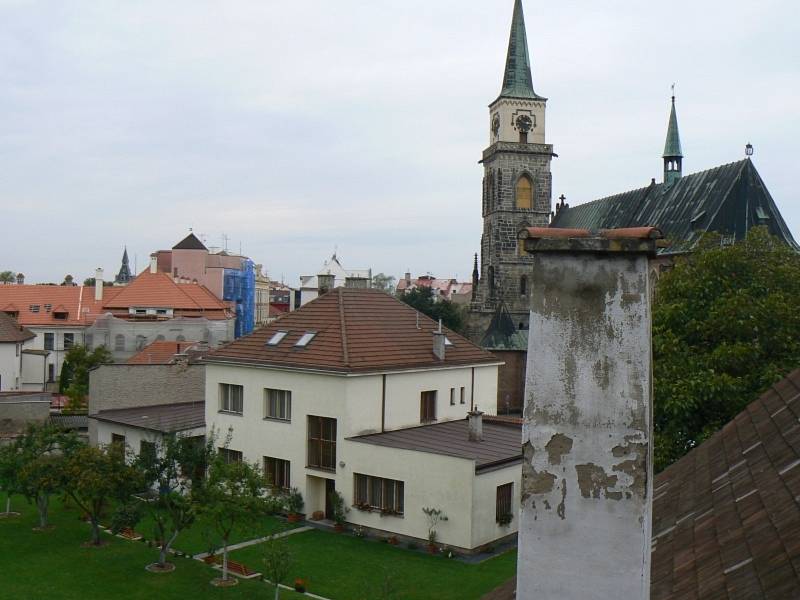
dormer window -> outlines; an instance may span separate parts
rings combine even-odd
[[[266,345],[269,346],[276,346],[285,338],[288,333],[287,331],[278,331],[269,339]]]
[[[50,312],[52,308],[52,305],[50,304],[44,304],[44,308],[45,312]]]
[[[316,335],[316,332],[307,332],[295,343],[295,347],[306,347],[313,339]]]
[[[53,318],[57,320],[67,320],[68,318],[68,312],[62,311],[56,311],[58,312],[53,312]]]
[[[40,305],[36,304],[34,304],[29,306],[29,309],[31,313],[39,313],[41,308]]]

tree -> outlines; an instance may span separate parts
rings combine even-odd
[[[0,513],[0,516],[13,516],[18,514],[11,511],[11,498],[13,494],[21,492],[18,474],[21,467],[21,457],[14,445],[8,445],[0,446],[0,488],[6,495],[6,509],[4,513]]]
[[[291,556],[285,535],[278,533],[273,535],[265,541],[263,546],[264,552],[263,561],[265,568],[266,577],[271,581],[274,586],[274,600],[279,600],[280,596],[280,584],[288,575],[292,565]]]
[[[0,272],[0,283],[5,284],[14,283],[16,280],[14,272],[8,270]]]
[[[126,502],[132,493],[143,490],[144,483],[138,470],[127,463],[124,449],[113,445],[104,447],[83,447],[70,454],[65,463],[64,471],[65,481],[65,493],[88,515],[92,528],[91,544],[101,545],[99,523],[103,514],[113,501]]]
[[[66,353],[59,383],[60,392],[69,397],[69,410],[74,411],[85,409],[89,389],[89,371],[98,365],[111,363],[113,359],[111,354],[105,346],[100,346],[90,351],[84,345],[75,345]]]
[[[769,235],[764,228],[752,228],[745,240],[731,246],[721,248],[718,235],[704,238],[698,251],[677,263],[673,269],[663,275],[657,285],[653,313],[655,417],[654,421],[656,470],[663,469],[718,430],[773,383],[800,363],[800,255]]]
[[[190,527],[195,522],[196,510],[193,488],[193,476],[204,470],[207,463],[207,456],[213,448],[208,442],[201,447],[207,452],[198,452],[195,440],[191,438],[178,436],[168,436],[154,443],[150,452],[140,452],[135,464],[141,472],[145,483],[150,491],[139,496],[143,508],[151,517],[154,523],[156,538],[161,541],[157,569],[164,570],[170,568],[166,559],[172,545],[180,533]],[[209,441],[213,443],[213,435]]]
[[[270,512],[272,505],[267,496],[268,485],[257,465],[252,465],[246,462],[227,462],[225,455],[217,452],[211,459],[206,477],[197,492],[198,508],[208,519],[221,540],[223,549],[222,576],[221,580],[215,580],[222,585],[233,585],[228,576],[228,547],[231,534],[236,527],[249,522]]]
[[[372,287],[393,295],[395,289],[395,283],[396,279],[394,276],[386,275],[383,273],[378,273],[372,277]]]
[[[399,297],[400,300],[433,319],[437,322],[440,318],[444,326],[456,332],[462,332],[465,324],[464,313],[462,307],[446,299],[435,299],[433,289],[421,286],[415,288]]]
[[[64,489],[64,464],[67,456],[82,444],[75,433],[62,430],[52,425],[43,425],[29,425],[22,436],[13,444],[19,460],[18,488],[30,502],[35,503],[39,516],[39,526],[42,530],[48,526],[49,498]]]

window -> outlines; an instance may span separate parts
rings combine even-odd
[[[455,405],[455,388],[450,388],[450,404],[451,406]]]
[[[232,450],[228,448],[220,447],[218,452],[226,464],[239,463],[243,462],[243,453],[240,451]]]
[[[462,386],[460,389],[460,404],[464,405],[465,403],[465,387]]]
[[[53,318],[57,320],[67,320],[68,316],[68,312],[64,311],[57,311],[53,313]]]
[[[513,483],[507,483],[496,488],[496,522],[503,524],[508,524],[513,517],[513,509],[512,505],[513,491]]]
[[[44,350],[54,350],[55,344],[55,334],[51,332],[46,332],[44,335]]]
[[[224,412],[235,413],[241,415],[243,412],[243,386],[224,383],[220,383],[220,412]]]
[[[40,309],[40,305],[36,304],[37,305],[30,305],[29,308],[30,312],[35,313],[39,313]]]
[[[120,434],[112,433],[111,438],[111,445],[119,447],[124,447],[126,442],[125,436]]]
[[[453,342],[446,336],[445,337],[445,346],[447,347],[449,347],[453,346]]]
[[[87,349],[91,350],[93,347],[93,334],[85,334],[85,344],[87,348]]]
[[[265,418],[277,419],[291,421],[291,391],[287,390],[269,389],[265,389]]]
[[[52,308],[52,305],[50,304],[44,304],[44,308],[45,312],[50,312]]]
[[[317,332],[306,332],[295,344],[296,347],[304,347],[308,345],[315,336]]]
[[[267,481],[273,488],[287,491],[291,489],[290,480],[290,461],[272,457],[263,457],[264,467],[264,475]]]
[[[402,515],[404,511],[404,481],[388,479],[355,473],[354,478],[354,498],[356,507],[365,510],[378,510],[389,514]]]
[[[114,346],[115,351],[125,351],[125,336],[122,334],[117,334],[115,337],[115,348]]]
[[[495,289],[495,271],[493,266],[488,266],[488,284],[490,295],[494,297]]]
[[[147,339],[145,336],[141,335],[137,335],[136,338],[136,350],[139,351],[143,349],[147,344]]]
[[[176,337],[176,341],[178,342],[182,342],[186,341],[186,340],[185,336],[181,335],[177,335]]]
[[[49,363],[47,369],[47,382],[54,382],[55,380],[55,365],[51,363]]]
[[[66,351],[74,346],[74,333],[63,333],[63,347]]]
[[[285,338],[288,333],[287,331],[278,331],[268,340],[267,345],[270,346],[276,346]]]
[[[424,391],[421,393],[420,412],[420,421],[423,423],[436,421],[436,409],[437,391]]]
[[[308,428],[307,432],[308,440],[308,457],[307,462],[309,467],[314,467],[327,470],[335,471],[336,467],[336,436],[337,424],[336,419],[309,415],[308,418]]]
[[[144,460],[146,464],[151,464],[156,458],[156,446],[154,442],[147,441],[145,440],[141,440],[139,454],[140,458]]]
[[[532,180],[526,175],[522,175],[518,180],[516,186],[516,208],[521,209],[532,209],[533,191],[533,187]]]
[[[520,293],[521,296],[527,296],[527,277],[523,275],[523,276],[520,277],[519,285]]]

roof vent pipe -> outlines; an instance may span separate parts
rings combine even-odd
[[[101,301],[103,297],[104,275],[104,270],[101,268],[97,268],[95,272],[95,293],[94,295],[95,301]]]
[[[484,413],[478,410],[476,405],[475,410],[468,412],[468,435],[470,441],[479,442],[483,441],[483,427],[482,417]]]

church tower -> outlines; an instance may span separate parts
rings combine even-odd
[[[682,153],[676,113],[674,92],[673,90],[672,102],[667,134],[663,156],[664,168],[664,175],[663,182],[668,186],[682,177]]]
[[[130,269],[127,249],[125,246],[122,260],[121,267],[115,279],[114,283],[118,285],[126,285],[131,282],[132,277]]]
[[[470,334],[474,340],[479,341],[497,307],[503,303],[519,328],[527,329],[529,309],[528,296],[530,292],[527,272],[532,264],[517,240],[519,231],[530,226],[548,226],[551,212],[551,159],[555,154],[545,138],[545,119],[546,99],[534,91],[522,4],[521,0],[515,1],[501,94],[489,106],[489,146],[484,150],[481,162],[484,168],[482,204],[483,228],[481,243],[480,277],[471,303]]]

